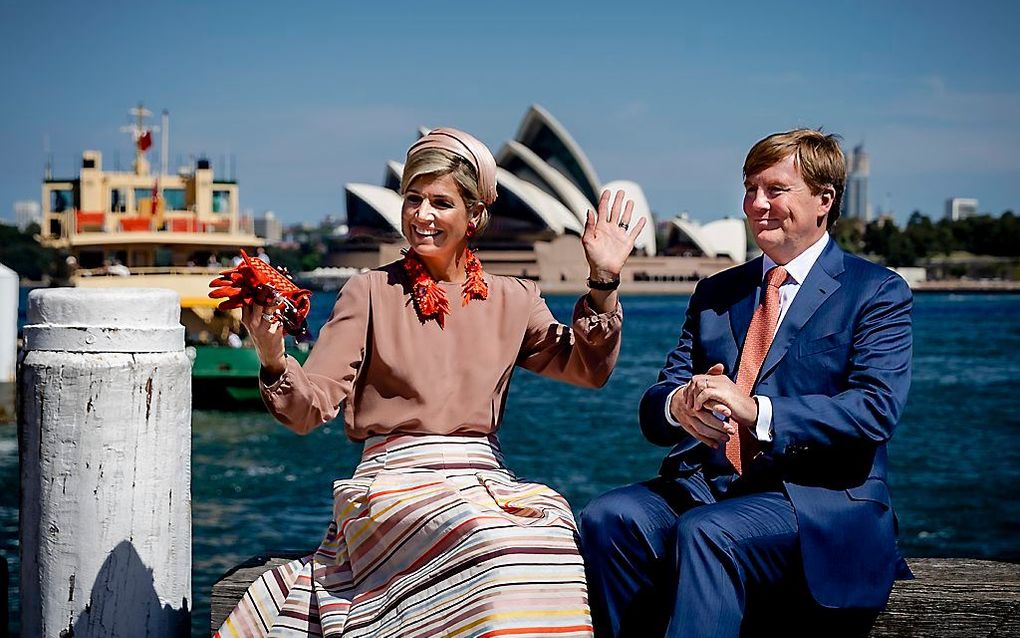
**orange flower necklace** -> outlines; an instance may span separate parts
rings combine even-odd
[[[411,298],[420,320],[424,324],[429,318],[435,318],[440,328],[444,328],[445,316],[449,314],[449,304],[444,290],[430,274],[418,255],[412,250],[404,250],[401,265],[411,281]],[[484,273],[480,262],[470,249],[465,249],[465,270],[466,278],[462,286],[462,306],[467,305],[472,299],[485,300],[488,296],[488,287],[483,277]]]

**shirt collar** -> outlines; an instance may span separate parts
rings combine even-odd
[[[798,285],[802,284],[829,241],[829,235],[827,231],[822,237],[793,259],[784,266],[788,274]],[[762,278],[769,270],[777,265],[767,254],[763,255]]]

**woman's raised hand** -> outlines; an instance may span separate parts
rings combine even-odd
[[[624,206],[625,194],[623,190],[618,190],[610,208],[610,190],[604,190],[601,195],[598,206],[598,214],[589,209],[582,239],[582,243],[590,269],[590,274],[593,279],[606,281],[618,278],[633,249],[636,240],[646,224],[646,219],[642,216],[631,229],[630,225],[634,204],[632,200],[627,200]]]
[[[248,332],[253,343],[262,366],[269,378],[278,378],[286,369],[284,332],[279,323],[270,321],[265,307],[256,303],[252,303],[242,307],[242,322]]]

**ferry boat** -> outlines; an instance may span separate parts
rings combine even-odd
[[[135,153],[132,171],[105,171],[100,151],[84,150],[77,177],[57,180],[47,173],[42,186],[41,243],[68,253],[72,286],[94,288],[127,287],[169,288],[181,295],[181,322],[185,326],[190,353],[194,355],[193,384],[197,405],[220,405],[226,398],[242,401],[257,398],[258,360],[252,348],[242,345],[239,311],[219,311],[218,300],[208,299],[209,283],[223,269],[230,267],[242,248],[252,254],[261,253],[264,242],[254,234],[252,220],[240,214],[237,181],[216,175],[210,161],[202,158],[173,175],[167,171],[168,115],[163,111],[161,167],[154,173],[145,155],[152,146],[153,129],[144,122],[151,113],[141,105],[131,110],[136,122],[125,129],[133,136]],[[307,353],[294,350],[293,354],[301,361]]]

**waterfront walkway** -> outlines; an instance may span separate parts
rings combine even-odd
[[[896,582],[886,611],[881,614],[869,635],[870,638],[965,638],[984,636],[999,638],[1020,637],[1020,564],[968,559],[920,558],[908,561],[916,579]],[[305,552],[273,552],[266,556],[256,556],[228,572],[213,586],[211,605],[211,629],[215,631],[240,599],[250,583],[266,570],[303,555]]]

